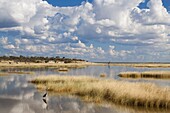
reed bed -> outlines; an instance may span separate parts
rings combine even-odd
[[[10,71],[7,73],[12,74],[30,74],[30,75],[34,74],[34,72],[30,72],[18,71]]]
[[[0,73],[0,76],[8,76],[10,74],[6,73]]]
[[[126,78],[150,78],[165,79],[170,79],[170,71],[149,71],[147,72],[123,72],[118,75],[118,76]]]
[[[104,102],[109,102],[130,106],[138,106],[152,108],[170,108],[170,87],[164,88],[156,85],[152,83],[133,83],[127,82],[108,79],[103,79],[90,77],[82,76],[40,76],[31,81],[32,83],[36,84],[36,87],[41,90],[46,90],[58,93],[63,93],[80,96],[81,97],[87,101],[97,102],[101,102],[106,101]]]
[[[33,72],[18,71],[6,71],[4,72],[0,72],[0,76],[7,76],[13,74],[17,74],[21,75],[26,74],[33,75],[35,73]]]

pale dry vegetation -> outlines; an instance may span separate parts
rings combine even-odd
[[[51,68],[49,67],[58,68],[84,68],[88,66],[93,65],[93,63],[87,62],[73,63],[50,63],[52,64],[48,63],[27,63],[19,62],[18,64],[14,63],[12,64],[6,63],[1,63],[0,61],[0,68],[10,68],[14,67],[19,68]]]
[[[170,79],[170,71],[148,71],[146,72],[123,72],[118,75],[118,76],[126,78],[150,78],[165,79]]]
[[[6,73],[0,73],[0,76],[8,76],[10,74]]]
[[[30,75],[34,74],[34,72],[30,72],[20,71],[10,71],[6,73],[13,74],[30,74]]]
[[[60,68],[56,71],[62,72],[66,72],[70,70],[67,68]]]
[[[30,71],[3,71],[1,70],[0,72],[0,76],[8,76],[8,75],[12,75],[13,74],[23,75],[26,74],[26,75],[33,75],[35,73]],[[2,71],[2,72],[1,71]]]
[[[100,102],[106,101],[124,105],[133,106],[151,107],[152,108],[156,107],[159,108],[170,108],[170,88],[164,88],[156,85],[152,83],[133,83],[108,79],[103,79],[90,77],[82,76],[41,76],[31,81],[32,83],[36,84],[37,88],[41,90],[45,90],[46,89],[53,92],[60,93],[64,93],[68,94],[75,95],[82,97],[85,101]]]
[[[136,67],[139,68],[137,67],[142,68],[169,68],[170,66],[170,64],[168,63],[112,63],[108,65],[113,66],[123,66],[132,67]]]
[[[108,76],[104,73],[102,73],[101,72],[100,77],[106,77]]]

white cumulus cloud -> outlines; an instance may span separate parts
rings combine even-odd
[[[66,7],[54,7],[50,5],[45,1],[39,0],[1,0],[0,3],[0,41],[1,55],[7,54],[7,53],[16,55],[17,53],[33,55],[46,55],[51,56],[60,55],[70,57],[78,57],[92,60],[96,59],[111,60],[121,60],[137,59],[148,60],[146,59],[157,60],[167,59],[164,57],[168,57],[169,53],[164,52],[170,48],[170,15],[163,5],[162,0],[150,0],[147,4],[148,8],[139,9],[138,5],[144,0],[135,0],[131,1],[123,0],[94,0],[93,3],[83,2],[80,6]],[[165,56],[161,57],[160,51]],[[153,56],[157,55],[157,57]]]

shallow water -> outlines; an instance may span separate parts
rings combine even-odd
[[[118,105],[107,105],[109,104],[98,105],[91,103],[86,103],[82,101],[78,98],[76,97],[59,95],[55,96],[53,95],[48,95],[44,102],[42,95],[46,92],[41,92],[37,91],[33,84],[26,82],[37,76],[41,75],[45,75],[47,76],[51,74],[62,75],[60,76],[68,75],[72,76],[73,75],[78,75],[76,76],[83,75],[99,77],[101,73],[105,73],[106,74],[108,78],[121,80],[133,82],[151,82],[155,83],[164,87],[168,86],[169,88],[170,84],[170,80],[148,79],[124,79],[117,77],[118,73],[125,71],[138,71],[159,70],[170,70],[170,68],[163,68],[165,69],[157,68],[138,68],[126,67],[122,67],[116,66],[118,67],[110,66],[112,67],[104,66],[90,66],[85,68],[79,69],[70,69],[69,71],[64,73],[58,72],[54,68],[28,69],[22,69],[20,70],[29,71],[34,71],[36,76],[26,75],[19,75],[15,74],[8,76],[0,77],[0,113],[169,113],[170,111],[170,110],[152,109],[141,108],[129,107]],[[46,100],[47,104],[45,102]]]

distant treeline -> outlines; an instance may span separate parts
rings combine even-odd
[[[31,56],[29,57],[28,55],[28,57],[20,55],[21,56],[0,56],[0,61],[7,61],[22,62],[27,62],[40,63],[45,62],[43,63],[48,63],[49,61],[60,62],[69,63],[81,61],[85,61],[86,60],[78,59],[73,59],[62,57],[61,59],[59,56],[53,57],[49,57],[35,56]]]

